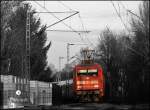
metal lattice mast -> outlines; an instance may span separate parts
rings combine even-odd
[[[28,92],[27,90],[28,94],[28,98],[30,99],[30,9],[28,4],[25,4],[27,8],[27,12],[26,25],[26,72],[27,84]]]

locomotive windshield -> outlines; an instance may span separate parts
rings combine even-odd
[[[85,70],[80,70],[78,71],[78,75],[97,75],[98,74],[98,70],[96,69],[83,69]]]

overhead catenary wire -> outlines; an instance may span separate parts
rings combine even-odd
[[[121,1],[118,2],[122,5],[122,6],[127,12],[131,13],[140,19],[142,19],[130,10],[128,9],[127,9]]]
[[[128,9],[124,6],[124,4],[120,1],[121,4],[122,6],[126,10],[127,13],[129,13],[135,16],[136,17],[140,20],[141,23],[140,23],[140,26],[144,27],[144,24],[142,18],[133,12],[134,12]],[[141,24],[142,23],[142,24]]]
[[[78,13],[79,18],[84,32],[87,33],[89,33],[89,31],[87,31],[84,27],[84,25],[80,15],[80,13]],[[70,10],[73,10],[68,6],[63,3],[64,2],[59,1],[59,3],[63,4],[62,5]],[[89,45],[92,46],[95,48],[94,44],[87,38],[87,35],[86,34],[83,35],[86,35],[86,36],[87,41],[91,44]],[[83,38],[83,36],[81,36],[80,32],[79,35],[82,41],[86,43]]]
[[[48,31],[53,31],[66,32],[74,32],[70,30],[71,31],[67,30],[45,30]],[[81,29],[80,31],[76,31],[80,33],[85,33],[84,29],[83,32]],[[86,31],[88,33],[91,31]]]
[[[122,2],[120,0],[120,3],[125,10],[135,16],[140,19],[142,23],[143,23],[141,18],[139,17],[141,16],[139,16],[130,10],[126,8]],[[137,54],[141,56],[146,57],[146,56],[138,52],[134,49],[128,46],[126,46],[126,47]],[[144,26],[140,24],[142,27]]]
[[[77,14],[79,15],[79,17],[83,30],[85,30],[86,33],[88,33],[87,29],[85,27],[82,19],[80,15],[81,14]],[[93,48],[95,48],[94,44],[88,39],[87,34],[86,37],[87,40]]]
[[[70,10],[71,11],[75,11],[69,7],[70,6],[65,5],[62,1],[57,1],[60,3],[66,8]],[[86,43],[81,35],[81,33],[79,33],[80,39],[81,37],[82,42]]]
[[[119,8],[120,11],[120,7],[119,3],[122,5],[123,9],[127,12],[127,16],[128,16],[128,12],[129,13],[135,16],[141,20],[142,21],[140,17],[131,11],[132,10],[127,9],[121,1],[120,0],[118,4]],[[130,30],[124,22],[122,23],[124,23],[124,27],[125,27],[129,34],[130,37],[130,31],[128,30]],[[119,13],[119,14],[121,18],[120,12],[119,10]],[[143,27],[142,24],[141,26]],[[123,20],[122,19],[122,21],[123,21]],[[128,20],[128,22],[129,22],[129,21]]]
[[[68,18],[79,13],[80,12],[77,12],[73,14],[62,19],[46,27],[48,28],[58,23],[63,21]],[[70,25],[69,27],[71,27]],[[77,32],[77,31],[76,30],[76,32]]]
[[[59,18],[53,13],[48,13],[60,21],[57,22],[61,22],[66,26],[71,29],[71,30],[79,35],[82,41],[83,41],[83,40],[80,33],[78,32],[70,26],[63,22],[63,20]],[[44,7],[36,1],[33,1],[37,4],[42,8],[48,12],[51,12],[46,8]],[[76,13],[77,15],[77,11],[79,13],[77,10]],[[54,25],[54,24],[53,23],[53,25]]]
[[[66,5],[61,1],[58,2],[60,3],[65,7],[69,9],[70,11],[74,11],[74,10],[70,8],[70,7]],[[83,38],[83,36],[81,36],[81,32],[80,31],[79,35],[82,41],[86,43]],[[86,31],[84,32],[88,33],[90,32],[88,31],[89,32]],[[80,16],[80,12],[78,15]],[[82,30],[84,31],[84,29]],[[80,18],[80,17],[79,16],[79,18]],[[82,23],[82,25],[83,25],[83,24]]]
[[[71,11],[75,11],[61,1],[58,1],[59,3],[63,5],[63,6]]]
[[[113,8],[114,8],[117,15],[120,19],[126,30],[127,30],[129,34],[130,36],[130,31],[127,26],[124,22],[120,14],[120,12],[119,14],[112,0],[111,1],[111,2],[113,6]]]
[[[77,30],[75,30],[71,27],[62,21],[60,22],[62,23],[66,26],[72,30],[73,30],[73,32],[79,33],[75,31]],[[48,12],[51,12],[46,8],[44,7],[36,1],[33,1],[40,6],[42,8]],[[51,15],[56,18],[56,19],[61,20],[61,19],[57,17],[54,13],[48,13]]]
[[[130,32],[126,25],[124,23],[122,19],[120,14],[118,13],[116,8],[115,7],[113,2],[111,1],[112,4],[117,14],[121,20],[124,25],[124,26],[128,31],[130,36]],[[124,46],[137,54],[141,56],[146,57],[146,56],[138,52],[134,49],[133,48],[126,45]],[[123,4],[122,4],[124,8],[128,11],[130,10],[127,10]],[[132,13],[133,14],[138,17],[136,14]],[[141,19],[140,18],[140,20],[141,20]]]
[[[57,1],[60,3],[66,8],[70,10],[71,11],[75,11],[69,7],[70,6],[65,5],[62,1]],[[82,36],[81,35],[80,31],[78,34],[83,43],[85,43],[85,42]],[[70,23],[71,23],[71,22],[70,21]],[[71,27],[71,24],[70,25]]]
[[[142,22],[142,19],[136,14],[130,10],[126,8],[122,2],[120,0],[119,2],[125,10],[126,12],[131,14],[135,16],[141,20]]]
[[[45,12],[39,11],[41,12],[37,11],[39,12],[35,11],[37,13],[44,13],[42,14],[51,13],[75,13],[77,11],[68,11],[56,12],[58,11],[52,12]]]
[[[128,13],[127,9],[121,1],[120,0],[118,4],[122,4],[121,5],[126,12],[127,22],[129,23],[128,19],[128,15],[129,11]]]
[[[123,3],[120,1],[119,1],[122,6],[125,10],[127,10]]]

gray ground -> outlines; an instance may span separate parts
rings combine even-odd
[[[75,103],[73,104],[58,105],[56,106],[33,106],[17,109],[10,109],[13,110],[150,110],[150,105],[148,104],[144,104],[128,105],[121,105],[106,103],[100,103],[102,104],[98,103]]]
[[[106,103],[101,104],[95,103],[78,103],[76,104],[71,104],[56,106],[54,106],[50,109],[57,110],[55,109],[60,110],[150,110],[150,106],[149,104],[145,104],[131,105],[118,105]]]

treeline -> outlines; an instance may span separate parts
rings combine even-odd
[[[106,85],[106,94],[105,99],[114,102],[116,101],[121,102],[130,102],[134,103],[141,102],[147,101],[146,102],[150,101],[150,95],[149,97],[150,89],[150,46],[149,41],[150,43],[149,30],[149,1],[143,1],[139,6],[139,15],[135,16],[135,15],[131,16],[130,22],[131,26],[130,34],[126,34],[126,32],[122,32],[118,33],[114,32],[108,28],[107,28],[102,32],[101,33],[99,39],[98,37],[99,42],[98,46],[97,44],[96,52],[101,54],[96,57],[95,62],[99,63],[102,66],[104,73]],[[72,77],[73,72],[71,71],[70,67],[65,66],[62,71],[57,73],[55,76],[57,78],[61,73],[61,80],[65,80],[68,78],[66,77],[72,78],[73,76]]]
[[[115,99],[119,98],[118,102],[119,101],[133,102],[137,102],[150,101],[149,95],[150,91],[150,46],[149,41],[150,43],[149,30],[149,1],[144,1],[140,4],[139,9],[139,17],[135,16],[131,16],[130,25],[131,23],[131,30],[132,34],[128,35],[124,33],[119,33],[119,34],[112,31],[108,28],[104,30],[101,34],[99,38],[99,45],[97,46],[97,50],[100,54],[101,53],[99,57],[96,61],[97,62],[103,66],[106,82],[106,97],[112,100]]]
[[[1,63],[2,61],[1,68],[1,74],[7,75],[9,74],[22,77],[25,77],[26,73],[26,65],[25,61],[26,49],[26,23],[27,11],[28,7],[24,7],[24,4],[22,0],[20,1],[1,1]],[[31,35],[30,39],[31,49],[30,47],[31,52],[30,57],[31,64],[30,65],[31,69],[31,74],[30,76],[31,80],[50,81],[52,81],[51,80],[50,76],[52,72],[50,67],[47,66],[47,52],[51,46],[51,42],[49,42],[46,46],[47,36],[45,31],[46,29],[46,25],[42,25],[41,22],[40,18],[36,15],[35,11],[30,4],[30,31]]]

